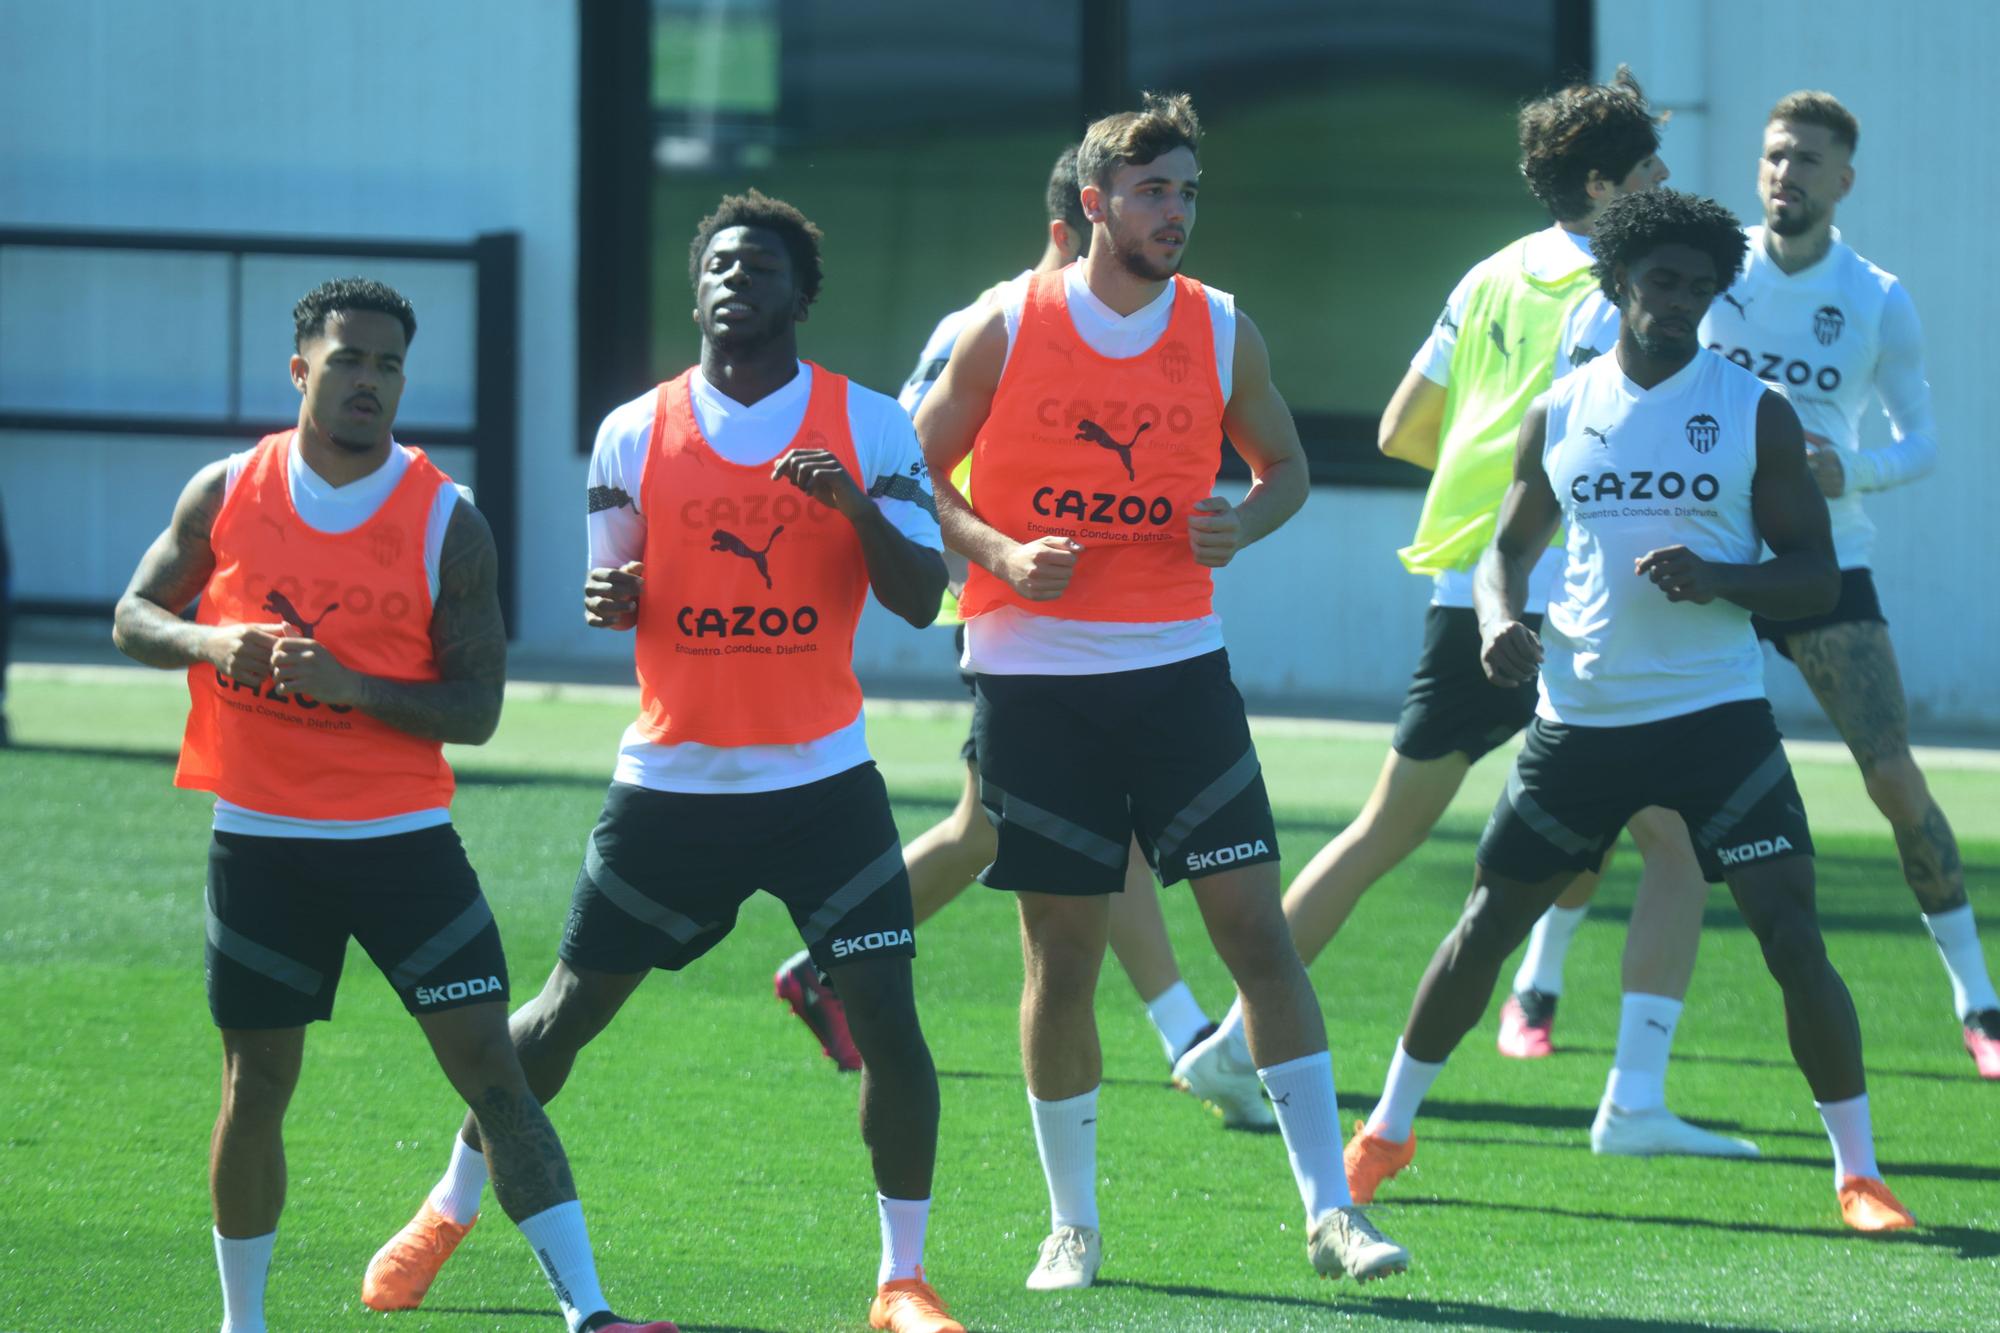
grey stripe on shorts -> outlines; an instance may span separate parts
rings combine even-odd
[[[608,900],[627,915],[684,945],[715,927],[703,925],[652,900],[613,871],[603,857],[593,834],[587,844],[584,869],[591,881]]]
[[[462,913],[414,951],[390,973],[391,984],[400,989],[413,985],[467,945],[493,921],[492,911],[482,895],[466,908]]]
[[[1165,826],[1157,843],[1157,859],[1162,864],[1172,859],[1185,841],[1209,819],[1248,787],[1261,770],[1253,747],[1201,792]]]
[[[1750,774],[1701,830],[1696,840],[1700,845],[1712,848],[1744,818],[1752,808],[1775,788],[1789,770],[1788,761],[1782,746],[1778,746]]]
[[[888,848],[856,874],[821,905],[801,928],[801,937],[808,946],[819,943],[833,927],[853,909],[891,881],[904,864],[903,850],[899,842],[892,841]]]
[[[985,784],[985,794],[998,798],[1003,822],[1016,824],[1092,860],[1113,868],[1120,868],[1125,864],[1127,848],[1058,815],[1004,791],[989,783]]]
[[[218,952],[250,970],[306,995],[316,995],[325,983],[321,972],[258,943],[232,929],[218,918],[211,899],[205,903],[207,940]]]
[[[1592,847],[1590,841],[1563,824],[1537,803],[1525,790],[1518,766],[1510,774],[1506,788],[1506,798],[1513,809],[1534,832],[1556,848],[1572,855],[1581,855]]]

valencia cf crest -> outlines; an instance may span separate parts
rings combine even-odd
[[[1713,416],[1703,413],[1691,417],[1686,424],[1686,431],[1689,443],[1698,453],[1705,454],[1711,451],[1719,441],[1719,424]]]
[[[1178,385],[1185,382],[1192,368],[1193,359],[1187,345],[1177,339],[1163,345],[1159,351],[1159,364],[1161,372],[1170,384]]]
[[[1814,312],[1813,327],[1815,336],[1822,345],[1830,346],[1839,338],[1844,328],[1845,320],[1843,312],[1837,306],[1827,305],[1819,308]]]
[[[368,537],[370,552],[377,563],[384,568],[392,568],[402,559],[405,545],[405,531],[399,524],[375,530]]]

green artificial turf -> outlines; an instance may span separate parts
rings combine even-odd
[[[1425,1103],[1415,1166],[1385,1188],[1373,1215],[1415,1254],[1408,1276],[1362,1289],[1313,1277],[1281,1140],[1229,1131],[1166,1083],[1166,1065],[1129,985],[1108,966],[1098,1006],[1106,1057],[1099,1160],[1107,1259],[1098,1289],[1050,1299],[1021,1290],[1048,1219],[1019,1072],[1014,1012],[1021,974],[1010,903],[977,888],[920,931],[919,1000],[942,1079],[944,1113],[928,1269],[960,1316],[975,1330],[1468,1329],[1590,1331],[1994,1328],[2000,1269],[2000,1087],[1977,1082],[1961,1048],[1942,971],[1897,873],[1893,845],[1848,765],[1798,763],[1819,844],[1822,920],[1862,1016],[1883,1170],[1923,1229],[1883,1239],[1846,1233],[1834,1209],[1828,1144],[1784,1043],[1777,993],[1723,893],[1716,894],[1668,1089],[1676,1110],[1761,1143],[1761,1163],[1595,1160],[1585,1133],[1616,1037],[1618,955],[1638,862],[1622,855],[1573,951],[1552,1059],[1526,1066],[1494,1053],[1490,1012]],[[17,748],[0,760],[0,1328],[215,1329],[220,1319],[204,1177],[218,1073],[199,964],[206,799],[168,786],[182,698],[164,675],[58,680],[25,672],[8,696]],[[797,945],[783,910],[758,898],[731,939],[683,975],[654,977],[585,1059],[551,1113],[570,1150],[609,1294],[621,1309],[698,1330],[862,1330],[878,1249],[871,1185],[854,1122],[856,1080],[836,1074],[769,989],[772,967]],[[358,1305],[362,1265],[415,1208],[443,1165],[460,1111],[395,997],[356,949],[331,1023],[315,1029],[288,1127],[290,1193],[269,1290],[273,1331],[558,1329],[551,1299],[523,1244],[493,1204],[418,1313],[384,1318]],[[577,860],[631,704],[586,694],[514,698],[492,746],[461,753],[457,821],[500,919],[520,994],[546,975]],[[1459,910],[1477,834],[1503,771],[1483,763],[1431,842],[1377,887],[1315,969],[1348,1118],[1372,1104],[1420,969]],[[1353,814],[1378,768],[1384,744],[1274,723],[1259,731],[1290,875]],[[882,711],[870,731],[907,837],[942,815],[956,795],[961,711]],[[1984,917],[1999,922],[2000,772],[1934,771]],[[1216,1014],[1229,990],[1183,891],[1163,895],[1186,976]]]

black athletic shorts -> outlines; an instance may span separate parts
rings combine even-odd
[[[1478,846],[1477,859],[1487,869],[1527,883],[1597,868],[1631,816],[1647,805],[1675,810],[1686,821],[1705,879],[1720,882],[1732,866],[1814,852],[1804,809],[1767,700],[1729,702],[1689,714],[1631,726],[1568,726],[1537,717],[1527,727],[1527,741]]]
[[[968,729],[968,734],[961,747],[961,758],[970,764],[977,764],[976,717],[980,706],[975,674],[960,667],[958,671],[959,679],[974,703],[975,721]],[[962,662],[965,643],[965,626],[961,621],[954,629],[954,645],[957,661]]]
[[[1791,657],[1787,636],[1845,623],[1872,622],[1886,624],[1871,571],[1865,567],[1841,571],[1841,591],[1835,606],[1823,615],[1792,620],[1773,620],[1753,614],[1752,623],[1758,637],[1771,643],[1778,653],[1789,661]]]
[[[975,725],[983,804],[999,835],[995,861],[980,874],[982,883],[1004,890],[1087,896],[1121,892],[1133,833],[1163,884],[1280,858],[1275,827],[1241,697],[1231,681],[1226,651],[1219,651],[1157,667],[1096,675],[979,675]]]
[[[872,761],[800,787],[745,794],[670,793],[622,783],[611,784],[599,821],[589,838],[558,954],[575,968],[626,974],[657,968],[678,971],[711,949],[731,932],[741,904],[761,888],[785,904],[820,970],[867,958],[914,956],[912,906],[902,850],[883,780]]]
[[[393,985],[409,1013],[421,1015],[508,998],[508,975],[497,927],[456,831],[449,825],[361,840],[273,837],[215,832],[208,857],[205,969],[211,1014],[217,1026],[234,1029],[286,1029],[329,1019],[349,937],[356,939]]]
[[[1432,605],[1427,610],[1423,650],[1408,689],[1391,748],[1408,759],[1426,761],[1461,751],[1473,762],[1518,733],[1534,715],[1539,691],[1533,680],[1516,687],[1500,687],[1487,678],[1481,665],[1481,636],[1475,610]],[[1531,629],[1540,631],[1542,614],[1529,612],[1520,619]]]

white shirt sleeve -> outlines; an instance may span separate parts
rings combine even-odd
[[[1566,315],[1559,333],[1552,378],[1558,380],[1597,357],[1612,352],[1617,342],[1621,320],[1618,308],[1598,289],[1591,289]]]
[[[1453,289],[1430,334],[1409,364],[1434,383],[1442,386],[1449,384],[1449,369],[1473,281],[1473,274],[1469,271]]]
[[[891,399],[850,386],[850,428],[868,493],[881,513],[903,536],[930,549],[943,550],[929,474],[910,417]]]
[[[1864,448],[1848,459],[1855,488],[1862,491],[1881,490],[1915,481],[1935,469],[1938,447],[1931,391],[1924,371],[1921,326],[1912,300],[1899,282],[1888,291],[1883,313],[1875,386],[1892,427],[1894,443],[1876,448]]]
[[[916,365],[897,396],[897,401],[907,415],[913,418],[919,406],[938,380],[954,348],[958,334],[968,321],[971,312],[970,308],[948,314],[938,323],[921,351]]]
[[[603,422],[595,440],[588,471],[588,568],[615,568],[644,557],[646,521],[638,506],[652,423],[654,396],[652,392],[613,411]]]

